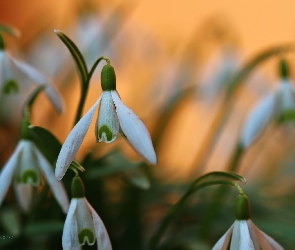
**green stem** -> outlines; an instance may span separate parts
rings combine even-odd
[[[225,188],[224,186],[219,188],[216,192],[214,196],[214,203],[211,207],[211,209],[208,209],[204,216],[204,224],[202,227],[202,234],[203,238],[208,238],[208,234],[212,225],[214,221],[217,216],[219,210],[222,205],[226,191],[226,186]],[[234,152],[228,168],[227,171],[232,172],[237,172],[239,167],[239,163],[243,154],[244,150],[240,143],[238,143]]]
[[[86,82],[85,82],[81,84],[82,88],[80,100],[78,108],[75,119],[75,121],[74,125],[76,125],[81,118],[82,117],[82,113],[87,95],[89,87],[89,84],[93,74],[97,66],[101,60],[105,60],[109,65],[110,61],[108,58],[107,58],[103,56],[97,59],[89,72],[87,77]]]
[[[4,42],[1,32],[0,34],[0,50],[4,50],[5,48]]]
[[[228,167],[226,171],[234,172],[238,172],[239,168],[239,164],[242,156],[245,150],[243,146],[239,143],[236,146],[235,150],[231,159]]]
[[[196,185],[200,180],[201,179],[197,179],[197,180],[193,182],[187,191],[180,199],[176,204],[172,206],[166,215],[162,220],[159,227],[151,238],[151,239],[148,245],[148,250],[153,250],[157,249],[157,246],[162,236],[167,228],[169,224],[183,205],[185,202],[191,195],[192,194],[198,190],[208,186],[222,184],[231,185],[236,187],[240,194],[244,193],[241,187],[236,183],[235,182],[226,180],[212,181],[201,184],[197,186]]]
[[[192,165],[196,172],[192,175],[196,175],[201,174],[206,166],[208,160],[211,155],[214,148],[220,136],[224,126],[229,116],[232,105],[231,104],[231,97],[228,97],[223,99],[219,109],[214,119],[211,124],[206,136],[203,142],[201,147],[201,151],[197,154],[194,160]]]

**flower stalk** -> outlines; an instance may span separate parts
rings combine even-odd
[[[190,186],[185,194],[180,198],[178,202],[171,207],[168,212],[162,220],[159,226],[155,232],[152,236],[150,241],[147,247],[148,250],[153,250],[157,249],[158,244],[168,226],[176,215],[178,211],[182,208],[187,199],[194,193],[199,190],[205,187],[215,185],[230,185],[236,187],[240,195],[244,193],[242,189],[237,183],[231,180],[246,181],[241,176],[230,174],[232,173],[220,172],[211,172],[200,177],[193,182]],[[220,178],[219,180],[211,180],[211,177]],[[222,180],[225,176],[229,179]]]

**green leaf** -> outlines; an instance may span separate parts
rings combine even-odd
[[[200,186],[207,184],[205,183],[214,183],[219,181],[223,182],[226,181],[239,181],[243,183],[246,183],[246,179],[243,177],[235,173],[231,172],[227,172],[215,171],[216,172],[211,172],[200,177],[194,181],[191,185],[191,187],[197,188],[195,187]]]
[[[66,46],[71,54],[75,62],[78,72],[82,85],[83,83],[82,90],[84,87],[84,85],[86,85],[88,81],[88,71],[87,66],[81,52],[80,51],[73,41],[63,33],[62,32],[58,30],[54,30],[55,33],[61,40]]]
[[[4,33],[11,35],[15,37],[19,37],[20,36],[20,32],[19,30],[15,28],[4,24],[0,24],[0,36],[3,32]]]
[[[58,156],[61,149],[61,144],[53,134],[49,131],[41,127],[35,126],[29,126],[30,135],[32,139],[35,144],[44,155],[51,164],[55,165]]]
[[[15,208],[17,207],[6,207],[1,210],[0,217],[1,226],[3,227],[10,236],[17,236],[20,234],[21,228],[21,223],[19,211]]]
[[[123,172],[123,181],[135,187],[145,190],[150,188],[150,182],[148,178],[144,172],[140,168],[137,168],[133,169],[127,170]]]
[[[227,96],[230,96],[234,91],[239,84],[248,77],[248,76],[257,66],[273,56],[277,56],[278,55],[286,52],[295,51],[295,44],[286,44],[288,45],[283,45],[275,46],[265,50],[257,55],[246,63],[243,68],[234,75],[229,83],[229,87],[227,92]]]
[[[27,223],[24,228],[24,234],[27,236],[32,236],[34,237],[39,236],[47,236],[50,234],[52,234],[61,233],[63,229],[64,223],[64,221],[47,221],[43,222],[37,222]]]

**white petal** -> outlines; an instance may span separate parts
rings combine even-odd
[[[289,80],[282,80],[284,81],[279,83],[279,87],[278,94],[280,99],[280,103],[279,112],[283,112],[287,110],[294,110],[295,108],[295,101],[293,89],[292,84]]]
[[[112,98],[111,92],[109,91],[103,91],[102,96],[100,107],[98,113],[98,118],[97,118],[95,130],[97,141],[100,142],[104,139],[107,143],[113,142],[117,137],[117,135],[119,131],[119,123]],[[98,132],[102,129],[108,130],[104,132]]]
[[[64,213],[66,214],[69,208],[69,200],[63,184],[56,179],[52,167],[45,157],[42,154],[36,146],[34,144],[34,151],[37,157],[38,162],[40,168],[44,175],[47,182],[50,187],[54,197],[60,205]]]
[[[214,246],[212,249],[213,250],[227,250],[229,245],[233,229],[233,224],[226,233],[222,236]]]
[[[48,84],[44,91],[48,98],[50,100],[54,107],[56,111],[60,114],[63,112],[63,107],[64,105],[62,101],[61,94],[54,88],[53,84]]]
[[[41,182],[41,177],[40,170],[38,166],[37,157],[34,151],[35,151],[35,147],[32,141],[27,140],[23,140],[22,142],[23,148],[22,152],[20,154],[20,158],[18,166],[18,170],[16,174],[17,178],[17,180],[23,181],[26,174],[29,171],[35,175],[31,176],[33,175],[29,176],[32,178],[28,178],[24,181],[28,181],[31,185],[36,186],[38,186]]]
[[[28,183],[29,184],[25,184],[19,183],[21,184],[13,184],[16,197],[17,200],[21,208],[24,212],[28,212],[31,203],[32,197],[32,186]]]
[[[257,226],[252,223],[259,243],[260,249],[267,250],[283,250],[283,247],[278,244],[275,240],[260,230]]]
[[[8,53],[2,50],[0,52],[0,79],[1,91],[2,93],[2,88],[3,84],[5,81],[13,78],[13,74],[11,64],[10,58]]]
[[[15,65],[15,67],[33,81],[38,84],[46,84],[48,83],[48,79],[33,67],[28,64],[27,64],[16,59],[9,55],[9,58],[11,62]]]
[[[120,99],[116,91],[111,91],[113,100],[116,107],[116,110],[120,124],[121,129],[126,136],[128,141],[135,151],[145,159],[153,164],[157,164],[157,159],[152,143],[148,130],[142,122],[135,113],[126,106],[123,103]]]
[[[241,250],[255,250],[254,246],[249,233],[247,221],[241,220],[243,221],[239,221],[237,219],[234,223],[232,236],[231,240],[230,249]]]
[[[85,199],[92,216],[94,224],[96,240],[97,240],[97,249],[100,250],[111,250],[112,248],[108,233],[102,221],[96,212],[86,199]]]
[[[10,157],[6,163],[3,167],[0,176],[0,207],[6,194],[11,183],[15,172],[18,165],[19,159],[19,154],[23,148],[23,146],[22,141],[20,141],[17,146],[13,153]]]
[[[245,124],[242,131],[241,140],[242,145],[246,148],[250,145],[253,141],[262,131],[267,124],[271,119],[275,113],[276,97],[275,93],[273,93],[268,96],[260,101],[250,113],[246,119]]]
[[[255,249],[260,249],[260,246],[257,236],[255,229],[255,226],[253,222],[249,219],[250,220],[247,220],[248,227],[250,235],[251,238]],[[264,249],[263,247],[262,249]]]
[[[53,88],[53,84],[42,74],[33,67],[14,58],[10,56],[10,59],[17,69],[21,71],[24,74],[28,76],[31,80],[39,85],[46,84],[47,86],[44,91],[47,96],[57,111],[60,113],[62,112],[62,104],[60,96],[57,91]]]
[[[95,232],[94,225],[92,217],[86,198],[82,198],[78,198],[77,201],[76,215],[78,227],[78,238],[80,233],[84,230],[91,231],[86,233],[92,235],[85,236],[85,234],[83,235],[84,237],[81,242],[79,238],[79,242],[82,246],[83,245],[87,242],[88,245],[94,245],[95,241]]]
[[[97,101],[90,109],[79,121],[71,131],[63,144],[57,160],[55,172],[55,175],[58,180],[62,179],[70,164],[74,158],[77,152],[80,147],[92,120],[95,110],[98,105],[100,101],[101,97],[99,97]]]
[[[78,229],[77,222],[75,214],[75,212],[77,205],[77,199],[72,199],[71,201],[68,212],[65,222],[63,230],[62,239],[62,244],[63,250],[79,250],[80,246],[78,240]]]

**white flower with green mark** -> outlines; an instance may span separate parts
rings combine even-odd
[[[287,123],[295,121],[295,89],[292,82],[288,77],[287,67],[284,61],[281,62],[282,72],[282,78],[277,89],[267,96],[260,101],[254,108],[250,113],[246,119],[244,126],[242,130],[241,139],[241,145],[246,148],[257,138],[271,121],[276,121],[281,124]]]
[[[100,104],[98,116],[96,123],[95,131],[97,142],[101,142],[104,139],[106,143],[113,142],[117,137],[118,132],[120,131],[122,135],[129,143],[137,153],[147,161],[153,164],[157,164],[157,158],[152,143],[148,130],[143,123],[133,111],[123,104],[116,90],[116,78],[114,70],[111,65],[108,64],[103,67],[101,74],[101,83],[103,92],[96,102],[84,116],[80,120],[75,126],[69,134],[64,143],[58,157],[55,172],[56,177],[60,180],[64,175],[70,164],[74,158],[88,130],[96,109],[99,104]]]
[[[62,242],[63,250],[79,250],[81,245],[83,245],[87,242],[88,245],[94,245],[96,240],[98,250],[111,250],[112,248],[108,234],[104,225],[102,221],[96,212],[89,203],[85,197],[84,185],[80,177],[74,177],[72,183],[72,197],[69,209],[64,226],[62,238]]]
[[[259,249],[268,250],[283,250],[283,247],[279,244],[272,238],[263,232],[254,225],[250,218],[250,206],[249,201],[246,195],[240,194],[237,198],[235,207],[236,213],[236,220],[230,228],[214,246],[211,250],[225,250],[229,249],[240,250],[261,250]]]
[[[32,186],[36,187],[40,185],[42,181],[42,174],[50,187],[53,194],[65,214],[68,210],[69,206],[69,201],[65,190],[61,182],[56,180],[52,166],[45,157],[39,150],[32,141],[25,139],[21,139],[18,143],[16,148],[4,166],[0,174],[0,205],[1,205],[8,190],[12,182],[16,193],[16,197],[21,207],[24,211],[28,210],[31,202],[32,192]]]
[[[47,96],[57,111],[60,113],[62,112],[62,104],[58,94],[56,90],[48,79],[34,68],[31,66],[12,57],[7,51],[0,49],[0,99],[3,94],[7,95],[11,93],[16,93],[20,91],[22,85],[28,80],[38,85],[46,85],[44,91]],[[28,91],[28,87],[26,85],[25,87],[26,91]],[[24,77],[28,79],[24,80]]]

